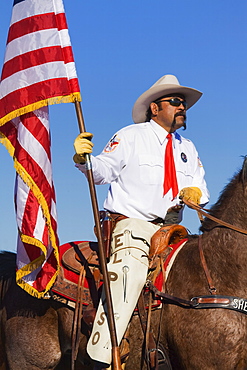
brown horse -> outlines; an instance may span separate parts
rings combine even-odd
[[[247,302],[247,235],[217,224],[208,217],[203,222],[201,228],[202,233],[201,243],[210,274],[218,295],[239,297],[243,313],[221,308],[200,309],[186,308],[176,304],[163,304],[161,320],[160,313],[153,313],[154,331],[158,330],[159,322],[161,322],[159,336],[162,344],[167,348],[173,369],[220,370],[247,369]],[[208,284],[199,255],[198,242],[199,237],[195,235],[190,237],[188,242],[179,253],[171,269],[166,285],[167,293],[174,296],[189,300],[196,296],[210,295]],[[212,215],[239,228],[247,230],[247,159],[245,157],[242,168],[225,188],[216,204],[210,209],[209,216]],[[140,330],[137,318],[135,316],[135,331],[131,330],[131,353],[126,369],[139,369],[141,361],[140,356],[141,341],[138,336]]]
[[[195,310],[191,309],[187,310],[174,305],[166,305],[164,310],[165,320],[165,335],[174,369],[232,369],[247,369],[247,316],[243,313],[219,308],[215,309]],[[247,235],[221,226],[207,217],[202,224],[202,246],[210,273],[218,295],[234,296],[247,299]],[[190,298],[194,296],[209,294],[206,278],[200,263],[198,248],[198,237],[188,242],[178,256],[174,264],[167,283],[167,291],[171,294],[183,298]],[[239,228],[247,230],[247,158],[245,157],[241,171],[235,176],[222,193],[218,201],[210,210],[210,214]]]
[[[73,311],[61,303],[49,300],[39,300],[32,297],[18,287],[14,283],[15,255],[4,253],[0,256],[0,276],[2,277],[0,369],[23,369],[27,370],[70,369],[69,355],[71,350],[71,334]],[[168,304],[164,301],[163,308],[152,312],[151,326],[155,336],[168,351],[173,369],[213,369],[218,370],[247,369],[247,317],[244,313],[222,308],[209,308],[199,309],[184,307],[179,304]],[[202,224],[202,246],[212,279],[218,295],[231,296],[247,299],[247,235],[230,229],[206,218]],[[168,294],[188,300],[196,296],[209,295],[208,284],[199,256],[198,243],[199,236],[190,236],[187,243],[179,253],[171,269],[166,285]],[[210,210],[210,214],[243,229],[247,229],[247,160],[245,159],[241,170],[234,177],[222,193],[218,201]],[[138,316],[133,316],[130,326],[130,355],[126,363],[126,370],[141,369],[143,364],[142,350],[143,336]],[[83,325],[79,353],[79,360],[82,365],[78,369],[92,369],[92,364],[86,353],[87,331]],[[243,311],[247,311],[247,305]]]

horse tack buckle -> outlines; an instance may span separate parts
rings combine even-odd
[[[212,295],[216,295],[217,289],[215,287],[211,287],[210,286],[209,291]]]
[[[216,305],[220,305],[222,307],[228,305],[229,305],[230,301],[228,297],[220,296],[200,296],[196,297],[191,298],[191,302],[193,302],[193,307],[196,308],[209,308]]]
[[[203,296],[193,297],[190,301],[192,304],[192,308],[199,309],[220,308],[233,310],[247,315],[247,299],[242,298],[233,296],[228,296],[217,295],[213,296]]]

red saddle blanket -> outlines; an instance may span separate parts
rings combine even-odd
[[[83,304],[87,305],[92,303],[94,307],[97,307],[100,294],[99,293],[103,283],[101,274],[99,269],[99,265],[97,255],[98,247],[97,242],[81,241],[75,241],[64,244],[60,246],[60,271],[56,281],[51,290],[54,297],[54,294],[64,298],[67,300],[75,302],[77,297],[77,293],[79,277],[79,270],[82,265],[86,270],[86,275],[83,286]],[[169,271],[176,256],[188,239],[184,239],[175,244],[169,245],[169,251],[163,263],[163,274],[161,270],[156,275],[154,282],[153,282],[157,289],[161,291],[164,281],[164,270],[166,279],[167,278]],[[90,253],[90,262],[86,261]],[[154,305],[160,305],[159,300]]]

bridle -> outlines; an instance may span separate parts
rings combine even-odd
[[[209,214],[209,210],[206,209],[202,207],[195,203],[188,200],[183,200],[183,203],[188,206],[188,207],[197,211],[199,215],[203,215],[204,216],[214,221],[220,225],[225,227],[243,234],[247,235],[247,230],[243,229],[226,222],[219,219]],[[203,219],[199,216],[200,220],[202,220]]]
[[[202,220],[202,215],[214,221],[220,225],[232,230],[233,230],[246,235],[247,234],[247,230],[240,228],[221,220],[213,216],[208,213],[209,211],[193,202],[185,200],[182,201],[189,207],[197,211],[200,220]],[[209,288],[210,294],[215,295],[216,295],[216,289],[214,286],[212,278],[207,265],[202,246],[202,235],[199,235],[198,241],[198,245],[200,256],[201,262],[205,273]]]
[[[196,296],[189,300],[179,298],[171,295],[164,292],[160,292],[152,283],[151,281],[147,280],[146,285],[153,293],[155,296],[159,297],[165,302],[183,307],[198,309],[209,308],[223,308],[237,311],[243,313],[247,315],[247,299],[241,297],[218,295],[216,295],[216,289],[213,283],[205,258],[202,246],[202,235],[199,235],[198,242],[200,257],[203,269],[205,273],[210,293],[210,296]],[[193,202],[187,200],[183,200],[184,204],[198,212],[200,220],[202,220],[202,215],[214,221],[218,224],[227,228],[238,232],[247,235],[247,230],[240,228],[219,219],[213,216],[208,213],[209,211],[198,205]]]

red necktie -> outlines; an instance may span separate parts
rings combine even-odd
[[[173,154],[172,139],[172,135],[169,133],[167,136],[168,141],[166,146],[164,163],[165,167],[165,172],[163,188],[164,188],[164,195],[172,188],[173,199],[177,196],[178,192],[178,187],[176,175],[176,171],[175,167]]]

